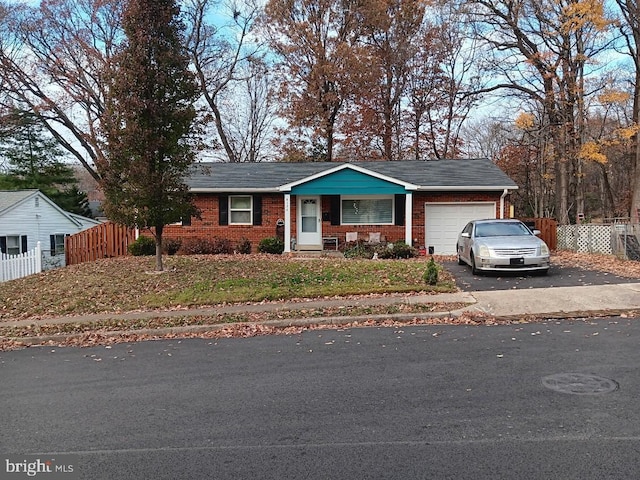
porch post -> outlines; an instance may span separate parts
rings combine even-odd
[[[413,240],[412,217],[412,192],[407,192],[405,196],[405,243],[408,245],[412,245]]]
[[[284,207],[285,211],[284,226],[284,252],[288,254],[291,250],[291,196],[289,193],[285,193],[284,198]]]

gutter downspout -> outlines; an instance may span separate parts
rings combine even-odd
[[[505,188],[500,198],[500,219],[504,219],[505,217],[504,213],[505,205],[505,198],[509,193],[509,189]]]

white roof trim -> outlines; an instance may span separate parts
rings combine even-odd
[[[445,186],[421,186],[416,189],[419,191],[466,191],[464,190],[473,191],[485,191],[508,190],[517,190],[519,187],[515,185],[509,186],[462,186],[449,185]]]
[[[70,212],[68,212],[64,211],[68,214],[67,215],[81,223],[92,223],[96,225],[99,225],[103,223],[103,222],[77,214]]]
[[[190,188],[189,191],[193,193],[228,193],[232,194],[239,193],[280,193],[280,191],[277,187],[275,188],[271,187],[267,188],[232,188],[210,187],[198,187],[196,188]]]
[[[369,176],[380,179],[387,182],[402,186],[407,190],[417,190],[419,186],[402,181],[395,178],[389,177],[353,164],[341,164],[329,169],[304,178],[300,180],[279,186],[279,191],[286,192],[291,191],[293,187],[312,181],[345,169],[350,169]]]

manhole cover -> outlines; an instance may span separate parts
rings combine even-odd
[[[581,395],[596,395],[608,393],[617,390],[619,386],[617,382],[613,380],[595,375],[576,373],[561,373],[543,377],[542,384],[549,389],[563,393]]]

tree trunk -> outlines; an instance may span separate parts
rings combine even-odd
[[[630,210],[630,217],[633,223],[640,223],[640,152],[640,142],[638,139],[638,135],[636,135],[635,162],[632,180],[632,194]]]
[[[608,165],[600,163],[600,166],[602,171],[603,177],[603,186],[605,199],[607,204],[604,209],[605,217],[612,217],[616,215],[615,208],[616,203],[614,197],[613,193],[609,179],[608,170]]]
[[[155,270],[159,272],[163,271],[162,247],[163,225],[155,227],[156,254],[156,266]]]

